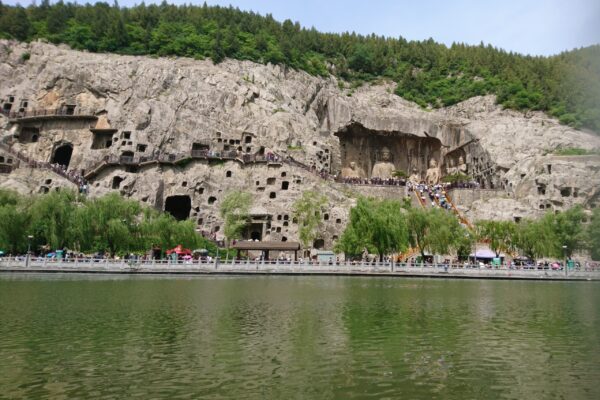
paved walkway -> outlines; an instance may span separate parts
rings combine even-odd
[[[325,264],[290,263],[230,262],[209,263],[187,262],[170,263],[166,261],[133,262],[109,260],[73,260],[62,262],[40,259],[25,260],[3,259],[0,263],[0,273],[97,273],[120,274],[175,274],[198,275],[319,275],[415,277],[474,279],[556,280],[573,280],[600,281],[600,271],[569,271],[567,275],[562,270],[530,270],[499,268],[471,268],[436,266],[413,266],[405,264],[376,263],[336,264]]]

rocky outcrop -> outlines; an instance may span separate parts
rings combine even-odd
[[[90,177],[92,197],[114,190],[161,209],[169,196],[190,196],[191,204],[190,216],[197,220],[199,229],[220,234],[222,225],[217,212],[219,201],[228,190],[239,189],[255,193],[255,203],[268,211],[268,232],[273,239],[296,239],[296,229],[290,215],[291,204],[303,190],[315,188],[331,198],[323,230],[327,248],[341,232],[354,199],[349,192],[327,183],[311,172],[283,163],[261,163],[224,160],[191,159],[175,163],[149,162],[171,156],[180,161],[193,151],[236,152],[240,154],[289,156],[315,170],[336,174],[349,162],[348,157],[363,157],[366,172],[378,158],[378,145],[399,140],[395,148],[396,166],[424,173],[435,158],[442,174],[455,169],[459,159],[464,161],[466,171],[484,186],[504,190],[511,201],[498,208],[492,201],[476,201],[466,210],[474,217],[492,215],[497,218],[535,215],[542,211],[563,209],[574,204],[595,205],[598,201],[600,159],[593,157],[565,159],[549,155],[558,147],[600,148],[600,137],[561,125],[542,113],[520,113],[499,108],[491,96],[475,98],[446,109],[427,111],[393,94],[393,83],[366,85],[356,89],[341,89],[335,77],[319,78],[286,67],[231,60],[215,65],[209,60],[175,59],[92,54],[38,42],[28,44],[0,41],[0,107],[11,107],[0,120],[5,140],[12,140],[14,149],[26,153],[32,159],[53,162],[60,146],[71,146],[69,169],[88,173],[110,157],[137,161],[104,166]],[[43,190],[38,180],[21,180],[16,172],[0,177],[0,185],[31,193]],[[367,137],[370,148],[356,153],[344,149],[348,137]],[[64,115],[55,118],[32,116],[39,109],[60,110]]]

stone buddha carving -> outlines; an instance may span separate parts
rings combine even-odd
[[[466,174],[467,170],[467,166],[462,155],[460,155],[458,160],[457,171],[458,172],[465,174]]]
[[[364,172],[362,168],[358,167],[354,161],[351,161],[348,167],[343,168],[341,172],[341,176],[344,178],[364,178],[366,177]]]
[[[391,156],[390,150],[386,147],[381,148],[381,159],[377,162],[375,164],[372,171],[371,177],[376,177],[382,179],[388,179],[393,177],[393,173],[396,169],[394,165],[390,160]]]
[[[411,182],[416,183],[420,183],[421,181],[421,176],[418,172],[417,168],[413,166],[412,170],[411,171],[411,175],[410,175],[408,180]]]
[[[435,184],[439,183],[441,173],[439,168],[435,159],[431,159],[430,162],[429,167],[426,174],[426,180],[427,184]]]

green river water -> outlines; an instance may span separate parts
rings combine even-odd
[[[600,282],[540,282],[342,277],[121,277],[81,275],[4,275],[0,275],[0,399],[199,399],[500,399],[600,399]]]

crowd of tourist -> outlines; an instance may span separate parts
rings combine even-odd
[[[446,196],[446,189],[448,189],[448,184],[441,184],[429,185],[424,183],[420,183],[416,184],[412,182],[408,182],[408,187],[409,193],[413,191],[417,192],[423,204],[431,203],[431,206],[434,207],[438,206],[449,211],[452,207]]]

